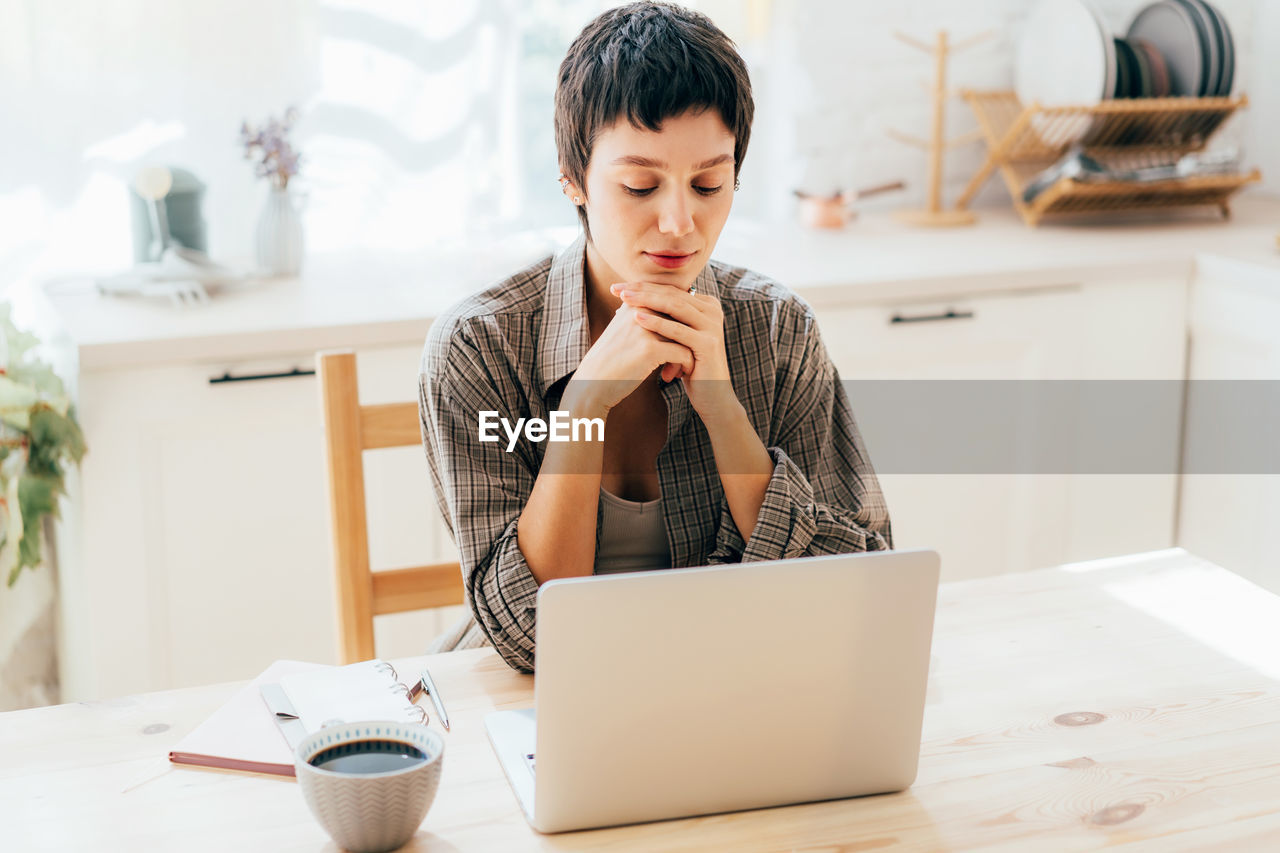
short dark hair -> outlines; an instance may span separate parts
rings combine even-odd
[[[661,2],[634,2],[606,11],[587,24],[569,48],[560,68],[555,98],[555,134],[558,157],[565,174],[585,194],[585,175],[597,134],[624,116],[638,129],[659,130],[664,119],[695,110],[715,109],[735,138],[735,181],[747,151],[754,108],[748,70],[731,39],[703,14],[673,4]],[[580,206],[577,214],[590,237],[585,209]]]

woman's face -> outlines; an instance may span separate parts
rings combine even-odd
[[[624,118],[598,134],[586,173],[586,209],[592,240],[587,252],[587,270],[597,289],[606,289],[615,282],[643,280],[670,284],[687,290],[706,265],[731,209],[734,192],[734,137],[714,108],[665,119],[659,132],[636,128]]]

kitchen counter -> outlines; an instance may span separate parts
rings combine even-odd
[[[997,291],[1128,276],[1190,276],[1198,259],[1246,266],[1252,275],[1280,281],[1280,256],[1274,240],[1280,229],[1280,201],[1248,195],[1235,202],[1233,219],[1225,222],[1204,209],[1180,214],[1178,219],[1144,217],[1026,227],[1011,209],[982,210],[976,227],[924,230],[903,225],[884,214],[862,216],[842,231],[818,232],[793,224],[776,226],[731,220],[714,256],[776,277],[815,305],[908,302],[956,292]],[[302,278],[257,280],[217,294],[208,305],[182,310],[165,301],[99,297],[89,281],[65,281],[45,286],[47,312],[59,337],[77,353],[80,371],[183,362],[264,358],[337,346],[360,348],[421,342],[432,319],[453,302],[565,244],[574,237],[573,229],[551,229],[504,241],[498,249],[354,257],[310,256]]]

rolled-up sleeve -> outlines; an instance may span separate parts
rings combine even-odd
[[[822,341],[812,312],[805,310],[797,338],[797,358],[781,360],[781,375],[767,437],[762,435],[774,466],[750,540],[744,542],[723,496],[715,546],[709,561],[715,563],[756,561],[891,549],[892,540],[888,509],[877,478],[857,429],[848,398]]]
[[[480,628],[507,663],[522,672],[534,671],[537,584],[517,544],[517,522],[536,480],[536,462],[526,458],[524,447],[506,451],[506,439],[487,443],[479,441],[479,412],[494,411],[510,419],[522,416],[521,393],[512,377],[492,375],[483,355],[460,326],[429,335],[419,382],[419,406],[423,437],[436,496],[459,551],[468,604]]]

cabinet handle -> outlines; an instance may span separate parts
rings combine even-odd
[[[907,316],[896,313],[890,319],[890,324],[916,323],[964,319],[971,319],[975,316],[973,311],[957,311],[952,308],[943,313],[923,315]]]
[[[304,370],[296,367],[288,371],[281,372],[257,374],[233,375],[227,370],[221,377],[213,377],[209,378],[209,384],[217,384],[301,377],[314,376],[316,371],[312,369]]]

